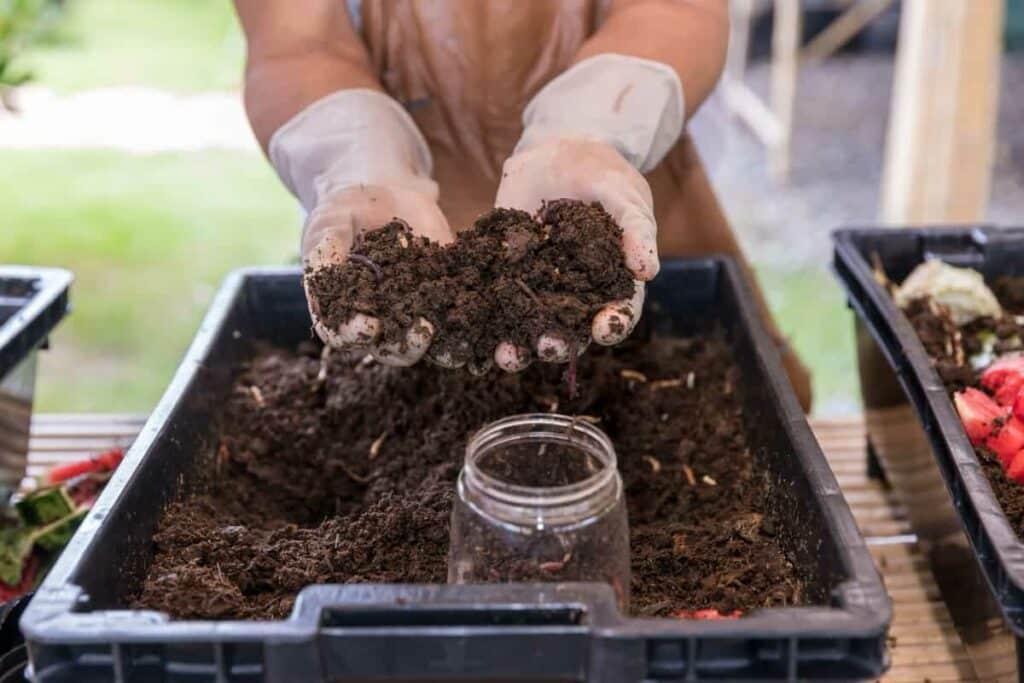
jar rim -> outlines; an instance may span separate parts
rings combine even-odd
[[[536,508],[550,508],[572,505],[590,497],[609,486],[617,476],[617,460],[613,444],[605,433],[590,422],[568,415],[552,413],[530,413],[507,417],[491,423],[474,434],[467,445],[463,473],[464,480],[491,498],[506,505]],[[478,465],[480,459],[497,448],[525,439],[537,442],[557,444],[575,448],[592,456],[600,463],[601,468],[586,478],[574,483],[557,486],[530,486],[510,483],[483,471]]]

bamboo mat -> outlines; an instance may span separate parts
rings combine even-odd
[[[974,671],[923,555],[918,547],[904,512],[889,493],[878,483],[867,478],[865,471],[865,435],[861,419],[842,420],[812,420],[811,425],[825,453],[884,579],[894,605],[894,616],[890,632],[891,668],[881,680],[894,683],[956,681],[976,681]]]
[[[811,421],[819,439],[878,565],[894,602],[894,618],[890,634],[892,667],[882,680],[893,683],[960,681],[975,681],[973,670],[925,561],[910,530],[905,515],[881,486],[865,477],[863,424],[859,419]],[[76,459],[117,446],[127,447],[141,428],[145,418],[135,415],[44,414],[33,417],[28,476],[36,476],[57,462]]]

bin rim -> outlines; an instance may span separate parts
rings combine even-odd
[[[16,280],[34,285],[33,293],[12,316],[0,325],[0,378],[2,378],[30,352],[44,342],[48,335],[68,311],[68,290],[73,280],[72,272],[63,269],[15,265],[0,265],[0,282]]]

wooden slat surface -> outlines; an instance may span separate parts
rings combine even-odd
[[[904,513],[883,488],[864,475],[864,432],[861,420],[813,421],[812,425],[831,464],[894,600],[894,619],[890,634],[892,667],[882,680],[893,683],[916,681],[976,681],[965,650],[957,634],[924,558],[918,548]],[[44,414],[33,417],[29,463],[32,476],[59,462],[85,457],[115,446],[127,447],[143,425],[144,417],[136,415]]]
[[[957,633],[924,557],[918,548],[904,512],[884,488],[865,475],[864,429],[861,420],[812,421],[812,426],[833,469],[861,530],[865,535],[894,603],[894,618],[890,633],[892,667],[883,679],[888,682],[921,681],[972,681],[976,679],[965,649]]]

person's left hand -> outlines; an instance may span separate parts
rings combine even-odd
[[[644,299],[644,282],[653,278],[659,269],[652,193],[646,179],[609,144],[586,139],[549,139],[516,153],[505,162],[495,201],[495,207],[522,209],[534,215],[545,201],[566,198],[600,203],[623,230],[622,245],[626,265],[636,278],[634,295],[629,299],[610,302],[594,317],[591,328],[591,338],[600,345],[615,345],[624,340],[634,328],[640,316]],[[499,343],[494,356],[495,363],[505,371],[516,372],[528,366],[532,356],[555,362],[566,362],[569,357],[569,341],[553,333],[541,335],[534,350],[520,348],[509,342]]]

